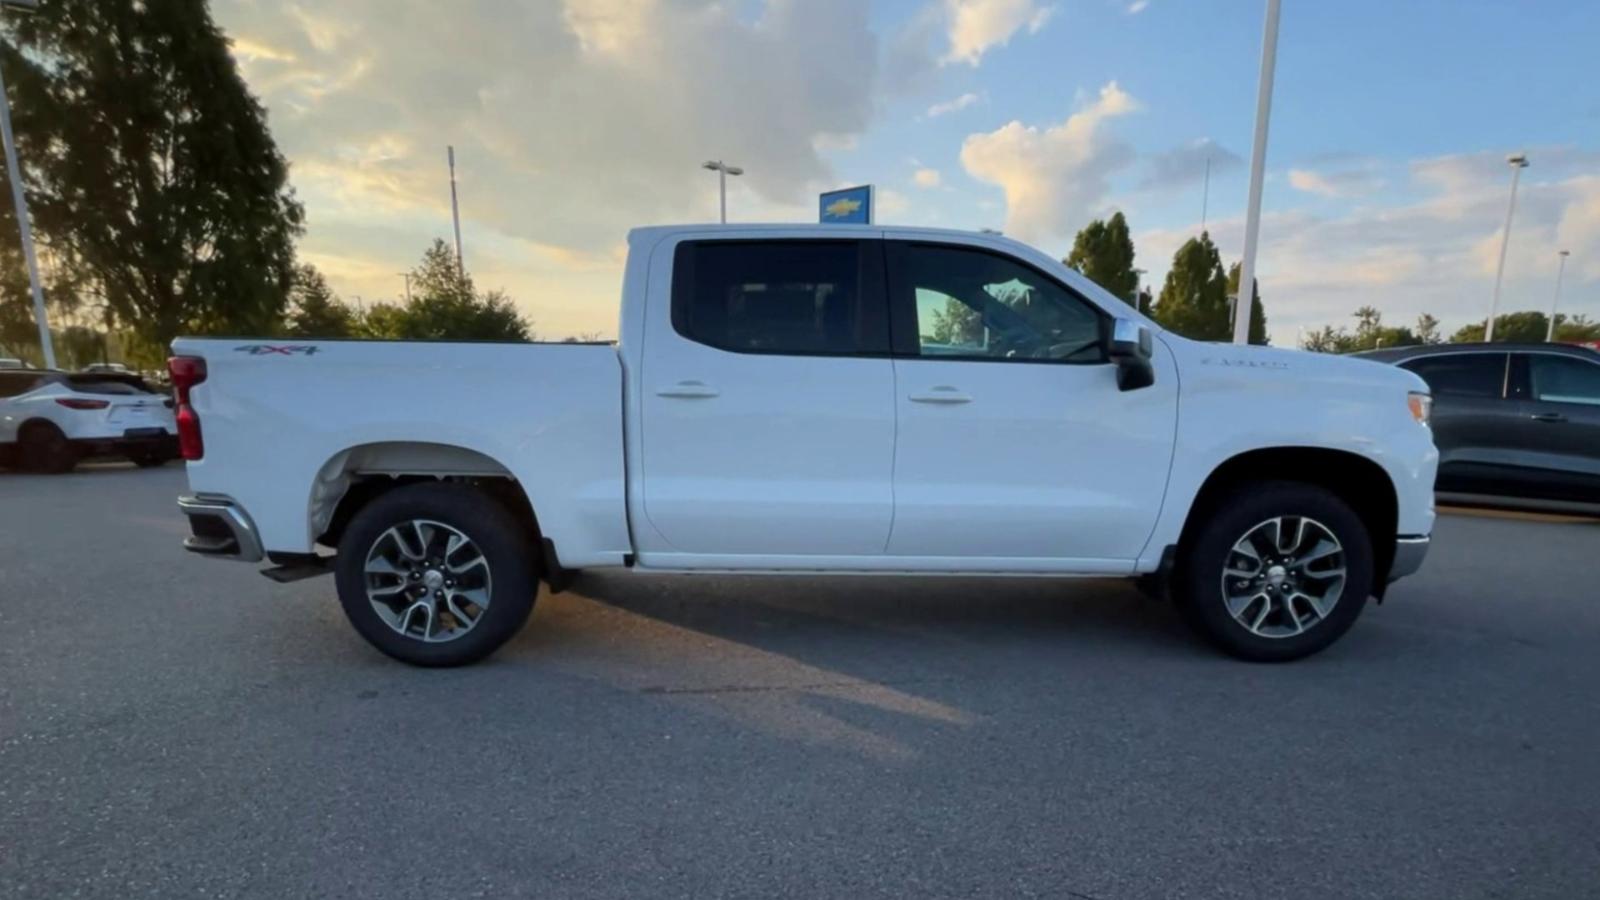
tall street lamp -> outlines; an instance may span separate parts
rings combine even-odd
[[[720,223],[726,224],[726,177],[731,176],[741,176],[745,171],[740,167],[728,165],[720,160],[704,162],[703,169],[719,172]]]
[[[28,274],[43,358],[45,366],[52,369],[57,365],[42,290],[21,170],[18,161],[8,101],[2,76],[0,79],[0,136],[4,145],[4,156],[11,186],[23,253]],[[37,9],[37,0],[0,0],[0,11],[11,9]]]
[[[1495,323],[1501,294],[1503,275],[1509,240],[1516,203],[1517,189],[1521,170],[1530,165],[1526,154],[1513,154],[1507,157],[1507,163],[1512,167],[1512,177],[1510,197],[1497,268],[1496,278],[1489,316],[1486,326],[1485,342],[1493,342]]]
[[[1558,273],[1548,326],[1546,341],[1553,342],[1556,328],[1556,318],[1564,273],[1565,262],[1570,254],[1569,250],[1562,249],[1558,251],[1559,262],[1558,267]]]
[[[1260,70],[1243,254],[1241,264],[1241,290],[1250,290],[1255,283],[1255,263],[1260,223],[1260,213],[1264,176],[1264,169],[1277,48],[1281,0],[1267,0]],[[1245,315],[1234,315],[1233,342],[1239,344],[1248,344],[1250,318],[1247,305]]]

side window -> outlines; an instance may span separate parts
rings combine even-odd
[[[1416,373],[1427,382],[1434,395],[1499,399],[1503,397],[1506,378],[1508,355],[1503,353],[1468,353],[1428,357],[1404,362],[1399,365]]]
[[[915,303],[916,353],[924,357],[1077,363],[1105,363],[1105,318],[1099,311],[1048,276],[1020,262],[986,251],[935,244],[908,244],[891,258],[897,258],[896,304]]]
[[[888,352],[886,313],[881,285],[881,255],[855,241],[788,241],[685,242],[676,249],[671,316],[676,330],[685,337],[707,345],[736,352],[803,355],[883,354]],[[865,246],[876,252],[876,242]]]
[[[0,398],[15,397],[32,390],[38,381],[38,376],[31,374],[16,374],[0,372]]]
[[[1530,354],[1528,358],[1530,387],[1534,399],[1547,402],[1600,405],[1600,364],[1573,358],[1546,354]]]

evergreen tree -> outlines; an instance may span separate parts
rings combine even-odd
[[[361,317],[360,333],[374,338],[401,339],[531,341],[534,334],[503,291],[477,292],[470,276],[461,269],[453,252],[443,240],[436,239],[425,252],[421,264],[412,273],[412,298],[400,304],[380,303],[368,309]]]
[[[338,300],[322,274],[312,265],[306,264],[296,268],[286,331],[290,336],[308,338],[346,338],[355,334],[356,318],[355,312]]]
[[[1259,279],[1253,279],[1248,342],[1255,345],[1266,345],[1270,343],[1267,331],[1267,322],[1259,290]],[[1242,263],[1236,263],[1229,269],[1228,284],[1228,296],[1241,297],[1240,284],[1242,276]]]
[[[1219,254],[1208,233],[1204,232],[1197,238],[1190,239],[1176,252],[1161,292],[1153,309],[1153,317],[1164,327],[1181,335],[1198,340],[1221,341],[1231,340],[1232,330],[1229,314],[1228,285]]]
[[[1064,262],[1130,305],[1134,303],[1137,277],[1134,271],[1135,252],[1125,217],[1120,211],[1112,216],[1109,222],[1094,220],[1077,234],[1072,250]]]

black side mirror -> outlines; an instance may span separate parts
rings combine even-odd
[[[1154,369],[1151,361],[1153,354],[1153,335],[1148,327],[1131,319],[1117,318],[1113,325],[1108,357],[1117,365],[1117,382],[1120,390],[1129,391],[1148,387],[1155,382]]]

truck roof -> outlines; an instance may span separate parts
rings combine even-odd
[[[1021,245],[1019,241],[992,230],[987,231],[878,224],[863,225],[857,224],[786,223],[785,222],[724,224],[712,223],[656,225],[633,228],[629,233],[630,239],[656,239],[677,233],[725,232],[730,236],[767,234],[780,231],[791,235],[797,233],[821,238],[832,237],[876,237],[887,231],[931,238],[996,239]]]

